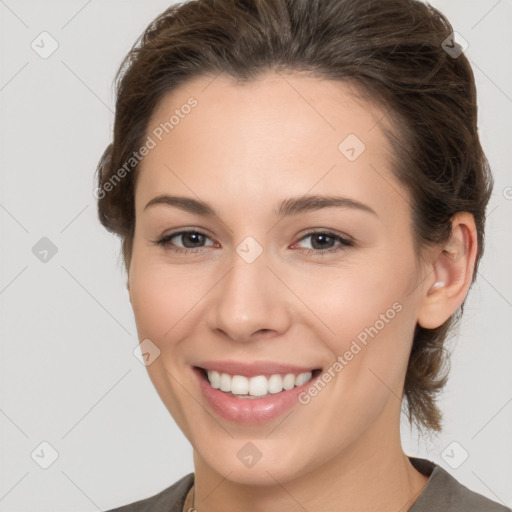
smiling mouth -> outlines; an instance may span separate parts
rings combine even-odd
[[[242,375],[234,375],[213,370],[207,370],[200,367],[196,367],[201,373],[212,388],[224,392],[226,395],[243,399],[258,399],[265,398],[285,392],[308,383],[321,373],[321,369],[316,369],[301,373],[294,373],[263,375],[254,376],[250,377]]]

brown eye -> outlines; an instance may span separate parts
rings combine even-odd
[[[336,241],[334,237],[321,233],[316,233],[313,235],[311,235],[312,247],[315,249],[323,250],[331,248]]]
[[[186,232],[184,233],[179,233],[172,236],[171,238],[181,238],[181,242],[185,248],[194,248],[201,247],[204,242],[206,237],[202,234],[197,232]]]
[[[195,230],[184,230],[166,235],[153,243],[178,252],[206,248],[205,242],[211,239],[205,234]],[[214,245],[213,242],[210,246]]]
[[[331,232],[327,231],[316,231],[314,232],[310,232],[300,239],[299,243],[307,239],[311,239],[310,246],[302,249],[309,255],[333,253],[351,246],[353,246],[353,241]]]

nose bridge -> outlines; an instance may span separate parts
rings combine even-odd
[[[287,315],[286,298],[282,296],[283,291],[273,274],[266,266],[270,264],[269,256],[256,241],[248,237],[237,246],[230,259],[231,266],[230,270],[220,282],[212,303],[209,322],[212,329],[221,330],[235,341],[249,341],[254,334],[263,331],[281,331],[286,328],[288,320]]]

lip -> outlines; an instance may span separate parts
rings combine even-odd
[[[200,367],[192,367],[193,372],[197,379],[200,390],[212,410],[223,419],[241,424],[256,425],[268,422],[277,418],[297,405],[299,395],[316,381],[317,377],[321,375],[321,371],[306,383],[290,390],[257,398],[238,398],[214,388],[210,385],[204,370]],[[244,365],[243,373],[237,363],[235,375],[248,375],[247,371],[248,367]],[[281,372],[272,367],[272,373],[294,373],[298,370]],[[257,372],[249,376],[263,375],[266,373]],[[302,368],[286,366],[286,368],[299,368],[298,373],[302,373]],[[251,365],[250,372],[255,371],[255,366]],[[215,369],[220,368],[216,365]],[[312,371],[307,369],[303,371]]]

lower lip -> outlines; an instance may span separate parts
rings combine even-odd
[[[247,424],[260,424],[273,420],[286,412],[298,403],[298,398],[299,394],[310,386],[317,377],[314,377],[303,385],[295,387],[291,390],[283,391],[260,398],[237,398],[212,387],[203,372],[197,368],[193,366],[193,372],[198,380],[201,391],[211,407],[218,415],[227,420]]]

